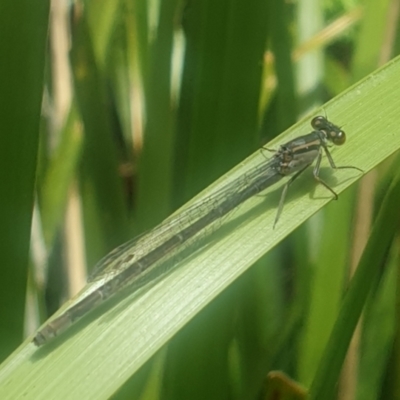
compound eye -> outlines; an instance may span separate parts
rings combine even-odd
[[[327,127],[328,122],[325,117],[321,116],[317,116],[313,118],[311,122],[311,126],[316,130],[322,130]]]
[[[340,131],[331,131],[329,136],[331,137],[332,142],[336,145],[340,145],[344,144],[346,140],[346,136],[344,131]]]

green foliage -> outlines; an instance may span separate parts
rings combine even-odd
[[[25,0],[16,4],[11,1],[3,1],[0,6],[1,31],[0,50],[2,60],[0,64],[0,119],[1,123],[0,146],[0,175],[1,187],[0,228],[1,232],[0,251],[2,255],[0,293],[0,316],[1,320],[0,359],[4,359],[20,342],[23,337],[23,326],[28,268],[28,256],[30,232],[33,204],[34,187],[39,131],[41,98],[43,94],[43,80],[45,60],[45,44],[49,5],[47,0],[36,5]]]
[[[0,45],[3,58],[11,61],[2,67],[2,124],[7,135],[2,135],[3,207],[3,259],[1,287],[2,349],[3,358],[15,348],[22,334],[26,282],[29,276],[28,316],[34,319],[38,308],[44,317],[61,302],[63,291],[54,295],[63,275],[73,278],[76,268],[68,242],[75,238],[84,249],[89,267],[119,244],[162,220],[200,191],[196,201],[206,198],[216,189],[265,161],[266,154],[256,149],[267,140],[269,149],[310,131],[310,115],[324,114],[348,133],[346,145],[331,150],[336,164],[358,166],[366,174],[359,189],[354,184],[363,175],[354,170],[330,170],[325,160],[320,173],[340,196],[337,202],[305,172],[291,187],[277,229],[272,229],[283,181],[252,199],[223,220],[221,228],[199,240],[201,244],[184,249],[188,256],[176,259],[168,273],[132,294],[128,290],[82,319],[50,344],[36,349],[29,337],[0,367],[0,399],[94,398],[178,399],[248,399],[305,398],[303,387],[308,387],[310,399],[331,399],[345,395],[359,399],[393,399],[397,391],[398,357],[396,275],[398,266],[399,186],[399,159],[390,158],[400,147],[400,58],[377,69],[394,51],[396,38],[388,35],[396,30],[388,16],[389,2],[367,2],[362,9],[330,1],[328,12],[310,0],[295,5],[277,1],[140,1],[77,1],[70,16],[70,57],[65,69],[71,69],[74,93],[63,114],[44,113],[38,165],[39,102],[43,92],[56,104],[59,87],[56,24],[50,31],[47,81],[42,85],[45,56],[45,6],[35,16],[31,33],[23,30],[24,13],[20,13],[20,41]],[[46,254],[42,269],[33,244],[32,273],[26,272],[35,169],[37,202],[41,229],[33,229],[34,244],[42,232]],[[319,35],[326,19],[333,23],[343,17],[339,12],[347,12],[347,30],[335,30],[332,36]],[[80,201],[82,218],[71,228],[63,217],[73,198]],[[5,1],[0,10],[2,38],[12,29]],[[25,50],[28,32],[36,45],[36,56]],[[357,368],[347,367],[341,377],[347,351]],[[356,346],[348,347],[358,321]],[[30,118],[17,118],[15,109],[27,112]],[[296,383],[275,370],[280,370],[302,384],[298,390]],[[338,95],[319,109],[314,109],[332,96]],[[79,228],[83,225],[84,241],[79,240]],[[358,264],[353,279],[348,272]],[[297,123],[300,112],[309,114]],[[26,57],[21,64],[16,54]]]

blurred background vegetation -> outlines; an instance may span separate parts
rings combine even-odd
[[[9,0],[0,5],[1,99],[1,180],[3,189],[0,227],[2,231],[0,279],[1,360],[6,358],[42,322],[85,285],[86,273],[105,254],[126,240],[154,226],[221,175],[285,129],[398,54],[399,43],[398,28],[399,1],[301,0],[296,2],[273,0],[140,0],[54,1],[34,5],[24,0],[19,7]],[[167,399],[228,399],[289,398],[292,383],[274,375],[266,385],[268,371],[281,370],[309,388],[337,316],[343,294],[366,242],[374,214],[374,203],[381,201],[383,188],[388,188],[387,167],[364,177],[362,183],[343,194],[340,203],[324,208],[242,276],[190,322],[169,343],[116,393],[114,398]],[[331,398],[350,399],[400,399],[395,365],[399,360],[395,345],[397,244],[388,251],[348,353],[342,376]],[[300,388],[293,388],[295,398],[304,398]]]

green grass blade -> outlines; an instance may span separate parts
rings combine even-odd
[[[126,296],[115,306],[100,310],[92,317],[84,320],[52,344],[39,350],[28,340],[0,368],[0,398],[19,398],[23,394],[25,399],[74,398],[97,399],[108,398],[182,327],[265,253],[272,248],[303,222],[332,199],[323,188],[315,186],[309,176],[302,176],[291,188],[281,220],[276,230],[272,230],[281,184],[269,190],[270,196],[251,199],[229,218],[210,244],[181,262],[177,268],[148,290]],[[345,126],[349,140],[342,148],[334,149],[332,153],[337,165],[354,165],[368,172],[400,148],[400,115],[398,111],[400,104],[400,60],[396,59],[326,105],[324,109],[330,119]],[[337,171],[330,176],[324,167],[322,173],[339,194],[361,177],[356,171]],[[265,160],[264,156],[259,151],[220,180],[221,184],[243,173],[256,164]],[[290,129],[268,146],[273,146],[310,131],[308,118]],[[210,193],[208,188],[201,196]]]
[[[0,3],[0,84],[0,178],[1,186],[0,229],[1,276],[0,289],[0,317],[1,321],[0,360],[4,359],[13,350],[17,347],[23,335],[23,329],[30,232],[33,203],[40,120],[40,113],[43,91],[43,79],[45,64],[45,55],[49,8],[49,1],[37,3],[26,1],[16,3],[10,0],[5,0]]]
[[[400,223],[400,213],[392,213],[398,206],[400,199],[400,173],[398,173],[381,206],[380,210],[356,272],[344,299],[340,313],[324,355],[310,390],[310,399],[331,398],[340,375],[342,365],[353,333],[362,311],[368,295],[380,272],[381,263],[385,258]]]

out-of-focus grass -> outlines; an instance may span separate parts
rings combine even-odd
[[[0,208],[0,251],[1,255],[0,304],[1,333],[0,342],[0,360],[4,359],[20,342],[23,337],[24,317],[28,267],[28,256],[34,193],[34,188],[39,132],[41,100],[43,93],[43,82],[49,5],[47,0],[37,4],[24,1],[17,3],[7,0],[0,3],[0,53],[2,60],[0,64],[0,179],[1,183]]]
[[[267,139],[291,126],[271,147],[310,130],[308,119],[292,127],[299,111],[322,101],[373,70],[388,57],[394,43],[392,19],[386,18],[389,2],[370,2],[355,12],[338,3],[330,10],[323,10],[311,2],[302,2],[300,9],[284,3],[226,1],[178,2],[119,2],[105,0],[77,5],[71,16],[71,58],[74,76],[76,113],[72,111],[55,150],[43,139],[38,184],[44,236],[48,253],[56,254],[70,185],[78,180],[83,212],[86,251],[90,266],[111,248],[144,228],[148,229],[257,148]],[[169,399],[256,398],[268,371],[279,368],[308,387],[313,382],[311,394],[330,398],[354,324],[338,315],[347,283],[349,261],[353,253],[353,227],[374,217],[354,212],[357,201],[368,202],[373,209],[374,193],[359,200],[354,186],[293,233],[289,240],[270,250],[331,198],[322,188],[314,188],[305,175],[292,186],[278,229],[270,230],[279,196],[279,185],[268,198],[254,198],[226,220],[220,233],[215,235],[210,245],[185,260],[163,280],[136,295],[130,294],[94,313],[48,347],[36,351],[31,344],[21,348],[0,369],[2,397],[18,398],[23,387],[26,398],[107,398],[118,390],[117,398]],[[369,171],[399,147],[398,122],[398,59],[320,110],[348,133],[348,143],[332,152],[338,165],[351,164]],[[388,265],[388,271],[374,281],[361,336],[361,346],[353,350],[354,359],[360,359],[360,380],[353,369],[348,375],[352,384],[340,390],[368,393],[370,399],[378,398],[388,364],[388,349],[393,339],[395,285],[385,285],[397,264],[394,245],[386,262],[381,256],[378,267]],[[339,8],[351,20],[338,43],[331,38],[329,52],[315,45],[297,57],[295,38],[300,37],[312,43],[325,43],[305,30],[322,30],[324,16],[340,16]],[[331,174],[323,167],[322,174],[339,193],[359,176],[343,170]],[[259,153],[220,181],[245,172],[253,163],[265,161]],[[392,175],[390,167],[385,179],[378,187],[375,204],[379,205]],[[335,324],[330,342],[342,350],[320,360]],[[367,290],[362,295],[356,291],[353,316],[361,310]],[[49,260],[53,276],[62,273],[61,263]],[[49,124],[42,128],[49,138],[56,134]],[[76,136],[75,124],[83,123],[83,136]],[[379,370],[366,368],[370,359],[374,359]],[[397,384],[393,381],[385,390],[394,392]],[[398,215],[394,206],[383,211]],[[344,316],[353,304],[344,303]],[[252,267],[248,268],[267,251],[267,255]],[[371,23],[378,14],[381,24]],[[381,285],[389,288],[385,297]],[[385,324],[372,323],[384,319]]]

